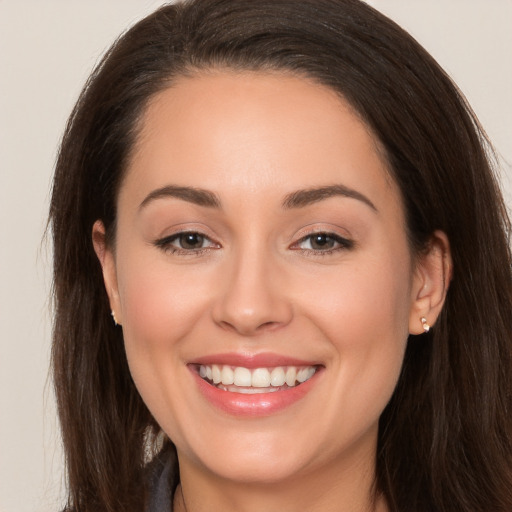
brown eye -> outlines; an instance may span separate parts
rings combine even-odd
[[[310,243],[311,249],[316,250],[322,250],[331,249],[335,246],[336,242],[333,238],[328,235],[324,233],[320,233],[318,234],[312,235],[310,239]]]
[[[185,249],[191,250],[198,249],[202,248],[204,244],[205,238],[204,236],[198,233],[183,233],[178,236],[176,241],[179,243],[180,248]]]
[[[184,255],[197,255],[205,251],[212,249],[219,248],[218,244],[215,243],[205,235],[198,232],[180,232],[170,236],[155,241],[155,245],[166,252]]]
[[[306,236],[299,241],[294,248],[316,253],[325,253],[327,254],[341,250],[351,249],[354,245],[352,241],[344,238],[334,233],[322,232],[317,232]]]

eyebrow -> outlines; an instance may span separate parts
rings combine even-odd
[[[143,208],[149,203],[154,200],[168,197],[180,199],[197,205],[212,208],[221,208],[221,202],[217,195],[210,191],[198,188],[169,185],[153,191],[146,196],[139,206],[139,210]]]
[[[282,205],[284,209],[291,209],[302,208],[329,198],[339,196],[355,199],[361,201],[377,213],[378,211],[373,202],[360,192],[340,184],[325,186],[314,188],[297,190],[285,196]],[[144,208],[149,203],[154,200],[168,197],[180,199],[200,206],[219,209],[221,206],[221,202],[218,196],[213,192],[203,189],[193,187],[183,186],[168,185],[151,191],[139,205],[139,209]]]
[[[355,199],[364,203],[377,213],[378,211],[372,201],[360,192],[340,184],[333,185],[296,191],[287,195],[283,202],[283,208],[290,209],[301,208],[329,198],[339,196]]]

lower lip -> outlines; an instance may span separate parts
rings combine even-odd
[[[213,405],[224,412],[233,415],[251,417],[268,416],[284,409],[298,401],[306,395],[314,385],[317,379],[320,369],[309,380],[296,386],[277,391],[266,393],[244,394],[222,390],[210,384],[199,376],[196,371],[191,370],[200,391],[205,398]]]

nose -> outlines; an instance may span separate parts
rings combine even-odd
[[[289,324],[293,316],[292,304],[286,293],[287,288],[284,282],[283,275],[275,261],[267,254],[241,254],[228,263],[229,269],[223,277],[222,284],[213,309],[214,321],[224,329],[236,332],[244,336],[255,336],[264,332],[273,331]]]

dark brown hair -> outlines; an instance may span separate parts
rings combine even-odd
[[[220,68],[263,71],[278,70],[309,77],[335,90],[352,105],[382,145],[392,174],[402,192],[412,251],[422,251],[434,230],[443,230],[450,239],[455,274],[443,310],[433,330],[419,340],[410,337],[398,386],[380,421],[376,484],[393,511],[510,512],[512,507],[512,285],[508,217],[491,168],[487,140],[465,100],[443,70],[417,42],[394,23],[359,0],[195,0],[163,7],[127,31],[109,50],[88,81],[68,121],[57,162],[50,213],[54,247],[54,298],[53,371],[68,471],[69,511],[143,511],[146,493],[145,464],[158,447],[159,429],[135,388],[126,361],[121,330],[113,325],[99,265],[91,241],[92,224],[100,218],[106,226],[109,243],[115,243],[116,197],[147,101],[158,91],[173,85],[173,77],[203,69]],[[170,440],[163,449],[173,451]]]

